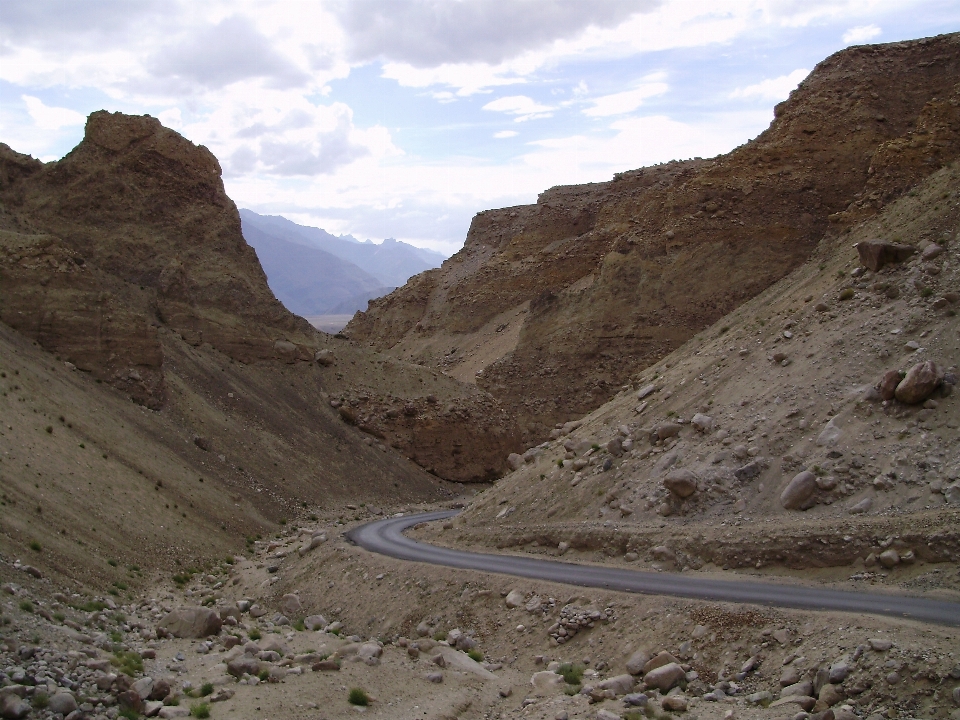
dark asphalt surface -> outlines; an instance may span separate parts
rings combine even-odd
[[[417,542],[405,536],[402,532],[416,524],[449,518],[457,514],[455,509],[379,520],[356,528],[346,534],[348,539],[367,550],[403,560],[551,581],[573,585],[644,594],[676,596],[697,599],[816,610],[826,610],[887,615],[944,625],[960,626],[960,603],[897,595],[877,594],[748,581],[718,580],[674,573],[654,572],[584,565],[536,558],[468,552],[439,547]]]

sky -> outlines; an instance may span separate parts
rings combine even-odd
[[[770,124],[774,109],[822,59],[846,46],[911,39],[960,30],[960,3],[951,0],[405,0],[0,0],[0,142],[46,161],[58,160],[82,139],[86,115],[100,109],[152,115],[219,157],[227,192],[238,206],[374,241],[390,237],[450,254],[461,248],[472,217],[481,210],[532,202],[549,186],[610,180],[614,173],[674,159],[716,156],[750,140]]]

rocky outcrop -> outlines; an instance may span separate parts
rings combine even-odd
[[[474,381],[508,406],[530,440],[541,439],[553,425],[596,408],[645,367],[800,265],[823,237],[841,234],[959,155],[960,34],[916,41],[845,49],[821,62],[788,100],[777,106],[771,127],[754,140],[714,160],[688,160],[621,173],[610,182],[549,189],[534,204],[482,212],[474,218],[463,249],[440,268],[423,274],[353,318],[345,331],[352,337]],[[486,364],[474,374],[476,359],[459,348],[484,344]]]
[[[59,162],[43,164],[0,144],[0,284],[0,319],[77,365],[126,391],[137,400],[157,408],[164,403],[163,354],[155,334],[159,325],[171,328],[193,346],[205,342],[234,359],[245,362],[291,355],[276,343],[296,344],[296,355],[311,360],[315,334],[306,322],[286,311],[270,291],[255,252],[243,240],[237,208],[224,192],[219,163],[206,148],[194,145],[150,116],[139,117],[101,111],[89,116],[83,141]]]

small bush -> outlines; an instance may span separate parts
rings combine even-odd
[[[108,564],[113,567],[117,567],[118,565],[118,561],[114,559],[108,559]]]
[[[934,293],[933,288],[925,287],[920,292],[921,297],[926,298],[931,297]]]
[[[42,709],[47,707],[49,703],[49,695],[45,692],[39,691],[34,693],[31,703],[32,707],[36,709]]]
[[[52,434],[53,432],[53,427],[51,426],[46,426],[46,428],[45,429],[48,434]]]
[[[265,669],[258,674],[258,678],[262,681],[265,682],[269,679],[270,675],[270,674],[269,670]]]
[[[54,619],[58,621],[59,622],[63,622],[65,619],[65,614],[61,612],[54,612],[53,615]]]
[[[349,703],[356,706],[367,706],[370,701],[368,694],[361,688],[354,688],[349,691],[348,700]]]
[[[562,663],[556,672],[563,677],[565,683],[569,685],[578,685],[582,684],[583,673],[585,668],[582,664]]]
[[[475,648],[468,650],[467,654],[470,658],[477,662],[483,662],[484,656],[482,652]]]
[[[35,610],[33,605],[30,601],[24,600],[19,603],[18,607],[20,610],[26,612],[31,613]]]
[[[262,636],[258,628],[253,628],[248,631],[248,637],[251,641],[255,641],[260,640]]]
[[[119,711],[118,716],[119,718],[123,718],[126,720],[138,720],[140,716],[133,708],[124,708]]]
[[[41,552],[42,548],[41,544],[39,542],[35,541],[31,541],[29,544],[30,549],[36,552]]]
[[[301,632],[305,631],[305,625],[303,619],[297,619],[293,624],[294,629]]]
[[[143,673],[144,669],[143,660],[139,653],[132,651],[119,650],[114,653],[114,657],[110,660],[112,665],[131,677]]]
[[[98,612],[106,608],[106,604],[100,601],[95,601],[91,600],[78,605],[74,605],[73,607],[78,610],[87,613]]]
[[[197,718],[210,718],[210,705],[204,701],[191,706],[190,715]]]
[[[447,634],[441,631],[437,631],[439,632],[434,633],[433,638],[435,641],[439,642],[445,640],[447,636]]]
[[[838,297],[840,301],[844,301],[853,298],[855,294],[853,288],[846,288],[840,292]]]
[[[211,695],[214,691],[214,687],[212,683],[208,682],[202,684],[199,693],[201,697],[205,697]]]
[[[581,690],[581,685],[565,685],[563,691],[565,695],[571,696],[575,696],[579,694]]]

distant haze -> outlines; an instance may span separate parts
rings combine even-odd
[[[280,216],[265,216],[246,209],[240,209],[244,239],[255,249],[266,274],[271,289],[289,310],[305,317],[335,315],[348,317],[366,309],[369,300],[384,295],[405,284],[410,277],[426,270],[440,266],[446,256],[436,252],[419,248],[393,239],[388,239],[379,244],[359,241],[351,236],[335,236],[319,228],[300,225]]]

